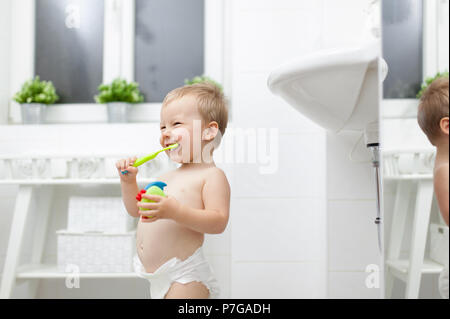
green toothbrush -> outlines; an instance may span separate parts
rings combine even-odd
[[[140,158],[136,160],[136,162],[131,166],[136,167],[137,167],[143,164],[148,161],[153,159],[160,153],[170,149],[173,149],[179,146],[178,143],[176,143],[156,152]],[[129,171],[125,170],[120,173],[124,174],[127,174],[128,172]]]

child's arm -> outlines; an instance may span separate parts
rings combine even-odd
[[[133,217],[137,217],[141,216],[138,213],[138,209],[136,205],[137,201],[137,199],[135,198],[139,191],[139,189],[136,181],[134,182],[125,182],[121,181],[122,198],[126,209],[129,215]]]
[[[126,209],[129,215],[133,217],[139,217],[138,210],[136,203],[137,203],[136,196],[138,194],[139,190],[136,180],[136,177],[139,170],[135,167],[131,166],[137,158],[136,157],[120,160],[116,163],[116,167],[118,171],[120,178],[122,194],[122,198]],[[126,174],[122,174],[125,169],[129,172]]]
[[[142,196],[151,200],[155,201],[155,203],[138,203],[139,206],[151,209],[151,212],[147,211],[140,212],[140,214],[149,215],[153,217],[145,221],[152,222],[160,218],[169,218],[189,228],[202,233],[218,234],[224,231],[228,222],[229,214],[230,190],[229,184],[225,175],[220,169],[214,169],[214,172],[208,176],[203,187],[202,194],[205,209],[198,209],[182,205],[174,198],[170,196],[166,197],[142,194]]]
[[[441,214],[448,227],[449,223],[449,165],[442,165],[435,171],[434,178],[434,187],[436,196]]]

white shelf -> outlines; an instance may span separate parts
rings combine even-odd
[[[395,276],[405,281],[409,270],[409,260],[405,260],[387,260],[386,265],[392,269]],[[444,266],[429,259],[425,259],[421,270],[422,274],[438,274],[442,272]]]
[[[112,178],[108,179],[16,179],[0,180],[0,185],[69,185],[84,184],[115,185],[119,185],[120,181],[119,178]],[[144,178],[136,180],[139,183],[150,183],[156,180],[153,178]]]
[[[56,265],[25,265],[20,267],[19,268],[16,275],[16,279],[65,279],[69,275],[74,275],[71,273],[67,273],[59,272]],[[88,278],[106,279],[119,278],[139,278],[136,273],[132,272],[127,273],[79,273],[79,279]]]

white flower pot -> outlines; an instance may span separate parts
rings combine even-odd
[[[107,104],[108,118],[108,122],[111,123],[124,123],[128,122],[128,114],[130,105],[129,103],[119,102],[112,102]]]
[[[44,122],[45,117],[46,105],[45,104],[35,103],[23,103],[25,104],[21,104],[21,109],[22,123],[25,124],[43,124]]]

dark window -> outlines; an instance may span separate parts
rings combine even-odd
[[[94,103],[93,97],[97,92],[97,87],[102,81],[103,49],[104,0],[36,0],[35,74],[40,76],[42,80],[51,80],[55,86],[60,99],[57,103]]]
[[[422,0],[385,0],[382,2],[383,28],[383,52],[384,58],[389,66],[389,72],[384,84],[384,98],[394,99],[397,98],[415,98],[421,86],[422,80],[422,68],[423,64],[422,57],[423,41],[422,43],[423,26],[422,22],[423,14],[423,5]]]
[[[204,70],[204,0],[136,0],[135,74],[135,80],[140,84],[140,88],[144,95],[146,102],[161,102],[169,91],[184,84],[184,80],[198,75],[202,75]]]

